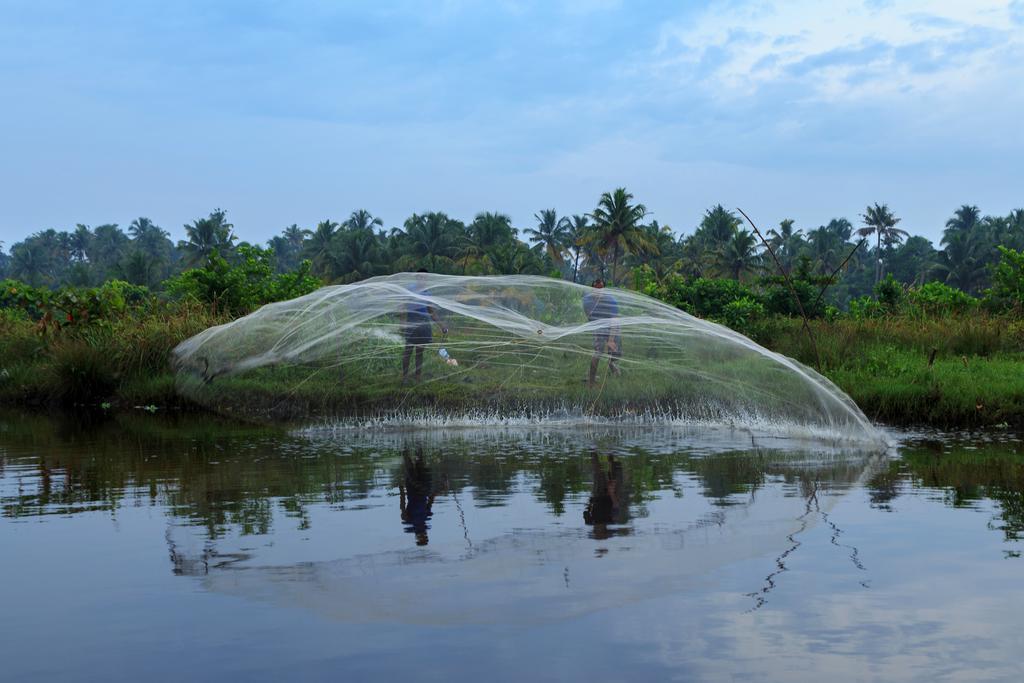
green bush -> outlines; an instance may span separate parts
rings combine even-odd
[[[890,274],[875,285],[874,292],[877,299],[880,304],[890,310],[894,310],[898,306],[902,299],[904,293],[902,284]]]
[[[218,310],[235,314],[247,313],[267,303],[293,298],[312,292],[321,285],[320,281],[310,275],[310,264],[305,260],[294,273],[274,274],[274,251],[252,246],[240,246],[237,251],[240,261],[237,265],[232,265],[215,251],[210,256],[205,267],[188,270],[166,281],[166,289],[174,297],[194,300],[212,305]]]
[[[851,300],[849,304],[849,314],[852,319],[857,320],[863,320],[880,317],[886,313],[885,308],[878,300],[866,295],[855,299]]]
[[[114,392],[118,378],[113,364],[108,356],[106,345],[91,343],[85,340],[68,338],[54,344],[50,350],[52,360],[49,368],[51,389],[51,396],[60,403],[67,405],[97,404],[109,398]]]
[[[908,290],[905,301],[908,311],[920,315],[936,315],[961,314],[975,309],[978,305],[978,299],[958,289],[936,281],[924,284],[920,287]]]
[[[729,327],[743,334],[750,335],[755,326],[765,315],[765,306],[753,298],[745,296],[725,305],[722,312],[721,321]]]
[[[988,307],[994,309],[1020,308],[1024,302],[1024,253],[999,245],[1000,259],[992,273],[992,287],[986,293],[985,300]]]
[[[730,304],[743,300],[760,303],[760,298],[749,286],[738,281],[730,279],[696,278],[688,279],[678,274],[671,274],[659,281],[649,267],[643,266],[635,271],[634,278],[638,291],[681,309],[698,317],[724,320],[726,316],[726,309]]]

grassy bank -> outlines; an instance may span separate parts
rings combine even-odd
[[[810,322],[818,352],[798,319],[775,318],[761,322],[751,334],[759,343],[814,367],[820,358],[820,371],[852,397],[870,418],[888,423],[956,427],[1007,425],[1024,427],[1024,327],[1016,318],[974,312],[966,315],[925,318],[897,316],[863,319],[814,320]]]
[[[210,326],[227,320],[204,306],[181,304],[172,308],[158,306],[146,310],[136,309],[127,314],[83,325],[61,326],[31,319],[18,311],[0,309],[0,404],[64,408],[78,406],[132,407],[137,406],[179,407],[183,403],[176,393],[169,361],[171,350],[181,341]]]
[[[1003,425],[1024,426],[1024,325],[1012,317],[973,312],[965,315],[926,318],[901,316],[811,321],[817,352],[798,319],[771,316],[746,330],[760,344],[814,367],[820,358],[820,371],[851,396],[870,418],[888,423],[959,427]],[[153,407],[197,407],[178,396],[169,362],[170,351],[183,339],[227,319],[202,305],[181,305],[143,310],[84,326],[56,328],[9,311],[0,313],[0,403],[56,407],[88,406],[116,408]],[[384,405],[400,388],[393,368],[374,369],[381,381],[336,398],[337,405]],[[274,387],[249,378],[225,384],[226,390],[238,389],[253,400],[265,394],[268,405],[274,400]],[[585,357],[575,360],[562,390],[584,397]],[[324,382],[312,382],[297,395],[313,406],[315,395],[337,385],[331,373]],[[414,389],[406,400],[436,401],[430,390]],[[531,390],[549,390],[552,377],[537,377]],[[499,380],[494,378],[493,399],[514,401],[516,397],[502,395]],[[291,410],[305,410],[299,401],[290,403]]]

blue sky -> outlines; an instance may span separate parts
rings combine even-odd
[[[364,207],[394,226],[412,213],[439,209],[465,221],[481,210],[506,212],[522,228],[544,207],[568,214],[590,211],[601,192],[623,185],[676,232],[690,232],[710,205],[740,206],[765,227],[792,216],[800,227],[812,228],[837,215],[855,220],[868,202],[888,202],[909,230],[935,238],[953,209],[965,202],[999,214],[1024,205],[1024,0],[884,0],[671,2],[596,0],[298,1],[0,0],[0,238],[7,246],[35,230],[151,218],[179,238],[185,222],[223,206],[243,238],[262,242],[293,221],[305,226]]]

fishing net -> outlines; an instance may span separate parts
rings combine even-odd
[[[448,425],[526,422],[569,423],[599,421],[704,423],[853,440],[880,440],[880,435],[851,400],[823,376],[793,360],[767,350],[726,327],[700,319],[638,293],[617,289],[598,289],[538,276],[469,277],[403,273],[351,284],[325,287],[300,298],[268,305],[245,317],[207,330],[180,344],[175,351],[178,390],[191,400],[226,414],[312,423],[329,418],[345,425]]]

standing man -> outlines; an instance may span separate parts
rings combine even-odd
[[[410,360],[414,350],[416,356],[414,381],[420,381],[423,359],[423,346],[432,342],[432,330],[431,321],[435,322],[441,329],[443,334],[447,334],[448,330],[442,323],[435,309],[422,300],[413,300],[407,304],[404,323],[402,329],[405,340],[402,362],[402,380],[404,384],[407,380]],[[426,290],[426,279],[424,274],[428,272],[425,268],[420,268],[415,281],[408,289],[415,295],[423,295]]]
[[[597,371],[601,356],[608,356],[608,368],[610,373],[617,376],[621,372],[616,361],[622,356],[620,328],[611,321],[594,331],[594,353],[591,360],[588,379],[588,386],[595,385]],[[612,294],[604,291],[604,280],[599,278],[593,281],[592,286],[596,291],[589,292],[583,296],[583,308],[588,321],[619,318],[619,310],[617,301]]]

